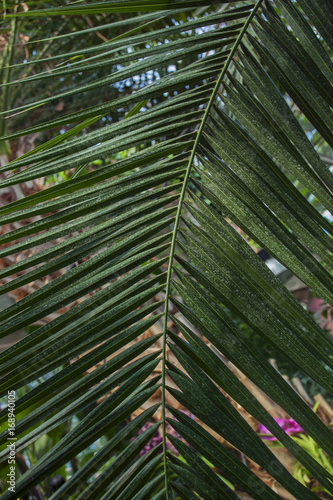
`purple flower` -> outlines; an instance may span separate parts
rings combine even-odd
[[[162,438],[159,433],[158,430],[155,434],[149,441],[146,445],[140,452],[140,456],[142,456],[152,449],[153,448],[157,446],[162,442]],[[140,432],[139,430],[139,434],[143,433],[142,428]]]
[[[278,424],[287,434],[304,432],[304,429],[300,427],[298,423],[294,420],[292,419],[274,418],[274,419]],[[263,434],[269,434],[266,436],[261,436],[262,439],[273,441],[278,440],[271,433],[264,425],[260,424],[258,427],[258,431]]]
[[[163,439],[158,430],[154,435],[140,452],[140,456],[142,456],[161,443]],[[167,432],[175,437],[184,441],[178,433],[168,424],[167,427]],[[175,454],[180,455],[176,449],[172,444],[167,441],[166,443],[166,447]],[[152,424],[148,422],[138,431],[138,435],[142,434],[145,431],[149,428]],[[180,410],[185,414],[192,419],[195,420],[195,416],[186,410]],[[136,438],[132,438],[131,441],[132,441]],[[162,449],[161,452],[162,454]]]
[[[157,446],[162,442],[162,438],[158,430],[154,435],[140,452],[140,456],[142,456],[148,452],[153,448]],[[145,431],[152,425],[151,423],[147,423],[138,431],[138,435],[142,434]],[[136,440],[134,436],[131,440],[131,441]]]

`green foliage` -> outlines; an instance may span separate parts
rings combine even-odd
[[[2,69],[12,76],[4,80],[2,121],[6,118],[7,145],[30,134],[44,134],[49,140],[0,168],[3,188],[42,178],[53,179],[54,185],[0,208],[0,224],[15,224],[13,230],[3,235],[0,258],[30,250],[28,257],[0,270],[0,279],[6,279],[1,289],[3,294],[58,271],[57,277],[2,311],[0,338],[32,325],[40,326],[0,354],[1,396],[27,386],[31,389],[16,400],[16,451],[23,450],[47,436],[61,435],[16,482],[16,492],[3,491],[2,500],[15,499],[36,487],[107,435],[99,450],[82,462],[51,499],[144,499],[173,498],[234,499],[240,490],[259,500],[280,497],[221,442],[227,441],[262,468],[295,498],[312,499],[315,495],[304,483],[290,474],[231,403],[225,393],[270,430],[324,489],[333,493],[332,474],[304,445],[286,434],[267,411],[224,362],[226,358],[298,422],[318,449],[332,451],[332,433],[242,332],[242,324],[326,391],[332,390],[333,351],[331,339],[255,253],[252,246],[262,247],[321,298],[332,305],[332,226],[323,213],[333,211],[331,171],[309,139],[307,127],[320,137],[325,156],[333,144],[331,35],[333,23],[329,0],[292,0],[221,2],[208,7],[200,0],[178,2],[94,0],[82,2],[27,3],[28,9],[7,10],[6,24],[15,22],[19,33],[28,30],[37,52],[24,63],[6,56]],[[162,446],[140,454],[160,426]],[[0,425],[6,426],[7,411],[0,411]],[[7,443],[8,430],[0,433],[0,445]],[[180,405],[196,416],[194,420],[178,409]],[[155,424],[137,434],[155,416]],[[5,465],[8,452],[1,451],[0,460]],[[183,459],[168,449],[170,442]],[[73,428],[68,425],[76,415],[78,422]],[[180,437],[167,431],[170,424]],[[240,230],[254,243],[250,246]],[[64,101],[63,111],[55,109]]]
[[[324,468],[331,474],[333,473],[333,460],[326,456],[324,452],[315,442],[311,437],[302,434],[299,438],[294,438],[295,441],[304,449]],[[310,476],[311,475],[308,470],[296,461],[294,471],[294,476],[301,482],[308,487],[311,482]],[[320,486],[311,487],[312,491],[323,491],[329,494],[329,491],[324,488]]]

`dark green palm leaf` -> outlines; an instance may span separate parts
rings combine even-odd
[[[232,318],[240,318],[256,335],[329,392],[332,388],[333,352],[331,339],[256,254],[238,228],[329,304],[333,303],[332,266],[333,262],[332,225],[324,215],[332,210],[332,173],[303,130],[309,125],[327,146],[333,146],[331,32],[333,24],[329,1],[287,0],[213,3],[209,8],[200,0],[179,2],[107,1],[48,3],[43,8],[32,2],[27,11],[10,12],[8,18],[18,31],[27,18],[40,31],[39,19],[43,16],[56,24],[51,37],[47,31],[38,34],[45,47],[25,64],[15,63],[10,45],[3,57],[4,86],[1,119],[6,141],[63,127],[67,130],[0,168],[3,189],[70,170],[67,180],[0,208],[0,222],[13,228],[2,236],[1,258],[11,259],[12,265],[0,270],[3,295],[56,272],[58,276],[1,312],[1,338],[32,325],[37,328],[0,354],[1,396],[12,390],[21,391],[16,403],[16,450],[23,450],[76,417],[78,424],[60,436],[58,441],[16,481],[16,492],[4,491],[1,499],[15,499],[42,482],[105,435],[112,436],[49,499],[234,499],[240,490],[257,499],[281,498],[222,443],[224,439],[263,469],[295,498],[316,498],[314,493],[291,475],[231,403],[229,397],[270,430],[322,486],[333,494],[333,476],[283,430],[224,362],[228,360],[305,429],[308,435],[330,455],[332,451],[332,433],[244,334]],[[160,77],[125,95],[120,95],[124,80],[150,72]],[[59,100],[66,102],[66,114],[40,118],[35,124],[27,119],[34,109],[48,109]],[[5,466],[7,455],[7,408],[0,410],[0,462]],[[141,454],[159,428],[163,438],[159,446]],[[66,34],[57,22],[61,15],[76,23]],[[96,43],[96,32],[108,33],[114,29],[107,42]],[[87,29],[84,19],[93,15],[98,25]],[[98,160],[105,163],[96,170],[85,168]],[[168,394],[178,401],[176,408],[168,404]],[[179,410],[179,405],[194,414],[195,420]],[[171,303],[178,309],[175,315],[169,314]],[[22,251],[30,251],[27,258],[19,259]],[[147,337],[143,334],[153,328],[155,333]],[[165,70],[172,63],[177,71]],[[41,93],[31,91],[40,84]]]

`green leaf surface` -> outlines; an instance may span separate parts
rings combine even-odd
[[[329,0],[292,0],[214,2],[208,6],[202,1],[91,0],[60,3],[52,0],[44,5],[32,0],[16,6],[5,4],[3,48],[0,71],[3,81],[0,98],[1,158],[0,257],[1,297],[16,297],[0,311],[1,337],[6,346],[1,353],[0,461],[5,465],[9,438],[7,392],[16,390],[15,450],[30,460],[25,474],[17,473],[16,491],[0,490],[1,499],[12,500],[40,491],[51,499],[165,500],[237,498],[245,494],[255,499],[281,498],[269,485],[276,481],[293,498],[315,499],[311,484],[333,493],[331,469],[332,433],[270,362],[261,346],[276,352],[278,368],[281,359],[312,387],[320,386],[329,394],[333,385],[333,341],[316,318],[257,254],[261,247],[314,297],[333,305],[332,152],[333,15]],[[311,477],[310,485],[291,474],[243,416],[246,412],[269,430]],[[288,435],[267,410],[264,403],[249,390],[253,385],[305,430],[298,438]],[[56,492],[46,492],[49,479],[60,470],[66,481]],[[254,473],[250,459],[268,475],[267,484]],[[306,445],[305,434],[321,455],[320,463]],[[10,339],[21,329],[27,334],[13,345]]]

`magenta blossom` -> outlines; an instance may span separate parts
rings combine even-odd
[[[300,427],[298,423],[294,420],[292,419],[274,418],[274,419],[278,424],[287,434],[304,432],[304,429]],[[265,434],[269,434],[266,436],[261,436],[261,438],[267,440],[274,441],[278,440],[271,433],[264,425],[260,424],[258,427],[258,432]]]
[[[153,448],[157,446],[162,442],[162,438],[158,430],[157,431],[154,435],[140,452],[140,456],[142,456],[152,449]],[[144,431],[148,429],[151,425],[150,423],[146,423],[138,432],[138,435],[142,434]],[[134,439],[136,438],[132,438],[132,442]]]
[[[142,456],[155,447],[159,445],[163,439],[160,433],[158,429],[154,435],[140,452],[140,456]],[[184,441],[178,433],[168,424],[167,427],[167,432],[177,438]],[[179,454],[175,447],[168,441],[165,446],[176,455],[180,455]],[[142,434],[146,430],[153,424],[148,422],[138,431],[138,435]],[[195,417],[189,412],[185,410],[179,410],[181,411],[195,421]],[[136,438],[132,438],[132,442],[133,440]],[[162,448],[161,451],[162,454]]]

